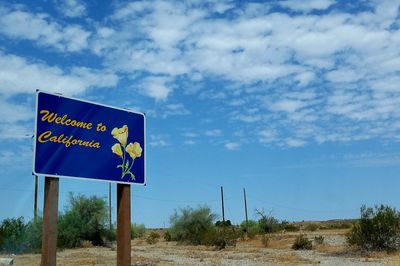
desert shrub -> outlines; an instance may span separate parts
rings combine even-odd
[[[306,231],[315,231],[320,227],[316,224],[314,223],[310,223],[306,225],[305,228]]]
[[[299,226],[296,225],[292,223],[289,223],[289,224],[282,226],[284,230],[288,231],[289,232],[296,232],[300,230]]]
[[[62,248],[81,247],[82,241],[86,240],[91,241],[95,245],[103,245],[107,229],[106,228],[107,213],[108,209],[105,199],[95,196],[88,197],[80,195],[74,196],[71,192],[69,200],[69,203],[65,212],[59,216],[58,231],[58,246]]]
[[[107,246],[109,246],[112,242],[116,241],[116,230],[113,225],[111,228],[109,228],[105,229],[104,234],[104,238],[105,242],[109,242],[104,244]]]
[[[314,237],[314,242],[318,245],[319,245],[323,244],[324,240],[324,237],[321,235],[317,236]]]
[[[11,218],[3,220],[0,226],[0,247],[2,251],[16,253],[21,253],[26,249],[25,244],[25,238],[26,226],[23,217],[17,218]]]
[[[213,226],[215,227],[210,227],[203,237],[203,244],[211,246],[213,246],[219,249],[223,249],[227,246],[236,246],[237,239],[244,233],[237,227],[233,226]]]
[[[146,239],[146,242],[149,244],[155,244],[159,241],[160,237],[159,233],[153,231],[153,233],[152,231]]]
[[[245,220],[240,225],[240,230],[245,233],[247,233],[247,238],[248,236],[251,240],[252,239],[259,233],[259,229],[258,222],[253,220],[248,220],[247,225]]]
[[[171,233],[167,230],[164,234],[164,240],[168,242],[172,240]]]
[[[350,223],[338,223],[340,224],[336,224],[336,229],[348,229],[352,227],[352,224]]]
[[[395,250],[399,248],[400,240],[400,213],[395,209],[388,206],[381,205],[379,206],[375,206],[375,209],[362,206],[361,211],[361,218],[353,226],[347,236],[348,243],[351,245],[357,246],[362,249],[369,250]]]
[[[203,244],[205,235],[213,228],[213,220],[215,219],[216,215],[212,213],[209,207],[205,206],[201,206],[195,209],[188,207],[175,212],[170,218],[170,223],[171,225],[170,232],[172,240],[187,243],[198,245],[199,244]]]
[[[15,218],[7,219],[3,220],[0,226],[0,251],[12,253],[35,252],[39,251],[41,248],[41,243],[42,221],[41,217],[38,217],[37,222],[31,221],[26,224],[25,225],[23,217]]]
[[[26,225],[25,235],[26,251],[33,252],[39,252],[41,251],[42,241],[42,235],[43,221],[42,217],[38,216],[36,221],[32,220]]]
[[[217,221],[215,224],[215,226],[232,226],[232,224],[230,220],[225,220],[227,221]]]
[[[269,243],[270,243],[270,239],[267,234],[263,234],[261,238],[261,242],[264,247],[268,247]]]
[[[352,224],[349,222],[335,222],[337,223],[332,223],[325,225],[320,226],[320,229],[323,230],[327,230],[344,229],[348,229],[352,227]]]
[[[131,225],[131,239],[137,238],[140,237],[144,237],[145,233],[145,225],[143,224],[136,224],[136,223]]]
[[[296,250],[311,250],[312,248],[312,241],[308,239],[305,235],[301,234],[300,235],[296,237],[294,244],[293,242],[292,248]]]
[[[281,223],[280,225],[279,221],[270,214],[269,215],[265,215],[264,211],[260,211],[256,210],[257,214],[261,217],[260,218],[258,221],[258,225],[260,232],[265,233],[270,233],[277,232],[281,230],[282,230]]]

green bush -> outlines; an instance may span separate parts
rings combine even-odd
[[[2,251],[13,253],[20,253],[26,251],[26,245],[25,238],[26,226],[23,217],[15,218],[7,219],[3,220],[0,226],[0,247]]]
[[[227,221],[217,221],[215,224],[215,226],[232,226],[232,224],[230,220],[225,220]]]
[[[397,209],[387,206],[381,205],[379,206],[375,206],[375,209],[362,206],[361,211],[361,218],[353,226],[347,236],[348,243],[351,245],[357,246],[362,249],[369,250],[396,250],[399,248],[400,240],[400,213],[395,210]]]
[[[292,223],[290,223],[285,225],[284,224],[283,229],[289,232],[296,232],[300,230],[300,227]]]
[[[80,195],[74,196],[71,192],[68,206],[64,214],[59,216],[58,231],[58,247],[65,248],[80,247],[83,240],[91,241],[93,245],[103,245],[106,238],[108,209],[105,199],[95,196],[88,197]]]
[[[327,230],[344,229],[348,229],[352,227],[352,224],[349,222],[335,222],[337,223],[332,223],[325,225],[320,226],[320,229],[323,230]]]
[[[42,241],[42,237],[43,221],[42,217],[37,217],[36,223],[33,219],[26,225],[25,236],[26,247],[26,251],[33,252],[39,252],[41,251]]]
[[[172,240],[171,233],[167,230],[164,234],[164,240],[168,242]]]
[[[315,231],[320,227],[316,224],[314,223],[310,223],[306,225],[305,228],[306,231]]]
[[[115,242],[116,240],[116,230],[113,225],[111,228],[109,228],[105,229],[104,233],[104,237],[105,241],[109,242],[104,244],[107,246],[108,246],[112,243],[110,242]]]
[[[41,247],[42,225],[42,221],[41,217],[38,217],[37,222],[31,221],[25,224],[23,218],[19,217],[20,218],[15,218],[7,219],[3,220],[0,226],[0,251],[11,253],[36,252],[40,251]]]
[[[58,224],[58,246],[62,248],[75,247],[80,247],[83,241],[89,241],[95,245],[103,245],[106,239],[110,241],[115,240],[115,230],[109,230],[106,223],[108,210],[105,200],[95,196],[91,197],[79,196],[75,197],[70,193],[69,204],[64,214],[59,215]],[[40,251],[41,247],[43,221],[41,217],[38,217],[36,222],[32,221],[25,224],[21,216],[20,218],[6,219],[0,224],[0,251],[16,253],[27,252],[35,252]]]
[[[248,236],[251,240],[252,239],[259,233],[259,229],[258,222],[253,220],[248,220],[247,225],[245,220],[240,225],[240,230],[245,233],[247,233],[247,238]]]
[[[256,209],[256,213],[260,216],[260,219],[258,221],[258,226],[261,233],[270,233],[277,232],[283,229],[282,228],[282,227],[278,220],[271,215],[272,214],[266,215],[265,215],[264,211],[260,211]]]
[[[236,246],[237,239],[244,233],[237,227],[233,226],[212,226],[214,227],[210,227],[204,235],[202,243],[206,245],[213,246],[219,249],[223,249],[227,246]]]
[[[136,224],[136,223],[131,225],[131,239],[137,238],[144,237],[145,233],[145,225],[143,224]]]
[[[172,240],[196,245],[200,244],[204,244],[204,238],[208,231],[210,231],[213,227],[213,221],[217,215],[211,213],[210,207],[204,206],[194,209],[189,207],[181,209],[177,213],[177,210],[170,218],[170,223],[171,225],[170,232]]]
[[[153,233],[152,231],[146,239],[146,242],[149,244],[155,244],[159,241],[160,235],[156,232],[153,231]]]
[[[300,235],[296,237],[294,244],[293,242],[292,248],[296,250],[311,250],[312,248],[312,241],[308,239],[305,235],[301,234]]]

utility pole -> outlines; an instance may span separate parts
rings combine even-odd
[[[109,200],[109,228],[111,232],[112,229],[112,218],[111,214],[112,216],[111,212],[112,214],[111,199],[111,181],[109,184],[109,198],[108,196]]]
[[[221,196],[222,210],[222,216],[223,222],[225,222],[224,207],[224,199],[223,192],[223,188],[221,185]]]
[[[244,196],[244,204],[245,210],[246,226],[246,231],[247,233],[248,225],[248,220],[247,205],[246,192],[245,188],[243,188]]]
[[[34,223],[38,222],[37,221],[37,206],[38,190],[38,177],[39,176],[35,175],[35,179],[34,196]]]

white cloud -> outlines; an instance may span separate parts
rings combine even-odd
[[[84,49],[88,48],[88,39],[91,34],[78,25],[70,25],[64,26],[54,21],[49,15],[41,13],[36,14],[17,9],[13,10],[0,6],[0,33],[10,38],[32,41],[42,46],[55,48],[62,51],[74,52],[78,52]]]
[[[282,111],[290,113],[292,113],[298,110],[306,105],[307,104],[303,101],[287,99],[283,99],[271,104],[270,105],[270,109],[274,110],[275,111]]]
[[[163,119],[164,118],[175,115],[189,115],[190,113],[190,111],[186,109],[186,107],[181,103],[176,103],[172,104],[169,104],[165,105],[165,110],[162,115]]]
[[[32,160],[31,156],[32,152],[31,147],[27,147],[26,145],[17,145],[12,149],[14,150],[1,150],[0,153],[0,166],[9,168],[20,168],[21,166],[25,166],[25,167],[31,164]]]
[[[168,137],[164,135],[150,135],[150,143],[149,141],[150,146],[157,147],[164,147],[169,145],[169,141],[168,143],[166,139]]]
[[[149,78],[144,79],[141,84],[141,91],[146,95],[153,98],[158,101],[165,101],[173,89],[166,84],[170,81],[170,78],[166,77],[147,77]]]
[[[0,92],[6,95],[10,95],[20,93],[31,93],[38,89],[57,92],[69,95],[79,94],[89,88],[98,87],[113,87],[118,83],[118,78],[115,74],[104,71],[80,67],[73,68],[68,72],[57,67],[52,67],[42,63],[31,62],[24,58],[16,55],[6,54],[0,52]]]
[[[217,137],[222,136],[222,131],[219,129],[213,129],[211,130],[207,130],[205,131],[205,135],[211,137]]]
[[[60,0],[56,2],[56,4],[60,12],[65,16],[68,17],[81,17],[85,15],[86,13],[86,7],[84,3],[78,0]]]
[[[290,0],[274,3],[298,12],[294,16],[284,12],[271,12],[270,4],[247,4],[239,5],[234,2],[211,2],[208,6],[192,3],[155,1],[151,3],[139,2],[118,5],[109,22],[99,26],[91,45],[94,52],[103,58],[105,65],[117,72],[133,76],[139,73],[150,73],[151,77],[142,82],[140,88],[141,92],[161,103],[167,104],[167,100],[173,98],[176,85],[183,79],[189,80],[188,84],[182,85],[182,91],[189,91],[192,86],[208,85],[192,91],[202,100],[209,100],[219,106],[217,112],[227,116],[235,131],[241,130],[244,138],[252,138],[261,142],[293,147],[302,146],[313,141],[345,141],[375,137],[392,138],[396,135],[395,119],[400,116],[400,111],[395,108],[400,97],[398,72],[400,68],[400,39],[398,13],[399,1],[376,1],[359,5],[368,5],[371,11],[349,13],[330,0],[294,1]],[[209,86],[208,80],[223,81],[224,86]],[[273,132],[254,130],[255,126],[259,128],[274,128]],[[212,17],[214,13],[230,12],[228,16]],[[309,12],[321,10],[323,15],[316,15]],[[248,108],[258,108],[257,112],[249,113]],[[392,128],[379,136],[383,128]],[[242,131],[243,124],[250,129]]]
[[[232,150],[230,151],[238,150],[240,148],[241,144],[237,142],[226,142],[228,143],[224,143],[226,144],[224,145],[227,150]]]
[[[291,0],[286,0],[285,1],[281,1],[277,2],[283,7],[289,8],[293,10],[305,12],[308,12],[314,10],[323,10],[328,8],[336,2],[333,0],[309,0],[305,1]]]
[[[186,145],[195,145],[197,142],[193,140],[185,140],[184,143]]]
[[[0,123],[15,123],[28,120],[33,119],[34,115],[31,109],[25,103],[23,104],[14,104],[10,103],[5,99],[2,98],[4,97],[0,97],[0,112],[1,114],[0,119]]]
[[[304,140],[296,139],[288,138],[290,139],[286,139],[286,145],[289,147],[301,147],[307,144],[306,143]]]
[[[338,5],[333,0],[291,1],[281,1],[270,4],[252,4],[229,1],[220,2],[215,1],[205,5],[198,2],[156,1],[149,2],[117,3],[113,14],[99,22],[85,22],[87,26],[68,24],[42,13],[31,13],[22,8],[1,8],[0,31],[4,38],[24,40],[46,47],[54,47],[60,51],[82,51],[88,48],[108,71],[77,67],[64,68],[4,53],[0,53],[0,92],[8,95],[29,92],[37,88],[56,90],[69,94],[80,93],[91,87],[113,87],[119,81],[115,73],[135,83],[130,88],[156,100],[158,118],[194,113],[198,105],[182,105],[180,96],[197,97],[202,101],[213,101],[209,111],[227,121],[234,132],[242,132],[241,140],[246,138],[265,143],[296,147],[315,142],[356,140],[374,138],[396,139],[400,129],[395,126],[400,116],[400,91],[398,74],[400,70],[400,38],[399,1],[374,1],[357,3],[367,8],[349,12]],[[277,4],[299,12],[273,11],[269,8]],[[152,142],[161,147],[166,140],[156,140]],[[262,131],[273,128],[274,132]]]
[[[333,82],[353,82],[357,81],[362,78],[362,75],[358,73],[357,73],[352,69],[342,69],[340,70],[336,70],[328,72],[326,76],[328,81]]]
[[[246,123],[253,123],[262,120],[262,116],[261,115],[253,114],[248,115],[246,114],[240,114],[236,116],[235,115],[235,119]]]
[[[200,135],[194,132],[185,132],[181,135],[188,138],[194,138],[199,136]]]
[[[34,135],[33,122],[32,125],[28,125],[25,123],[2,123],[0,126],[0,140],[9,139],[30,139]]]
[[[262,143],[266,144],[267,143],[271,143],[276,141],[278,137],[278,132],[274,129],[265,129],[263,130],[262,130],[258,133],[259,137],[259,142]]]

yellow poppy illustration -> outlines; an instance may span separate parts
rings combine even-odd
[[[111,132],[112,136],[120,142],[114,144],[111,148],[112,152],[121,158],[122,158],[122,163],[116,166],[122,169],[121,179],[123,179],[126,175],[130,175],[131,179],[135,181],[135,175],[131,172],[135,159],[136,158],[141,157],[143,150],[139,142],[129,143],[127,146],[128,134],[128,125],[124,125],[120,128],[114,128]],[[125,153],[128,153],[132,160],[131,162],[127,157]]]
[[[129,143],[126,148],[127,153],[128,152],[132,159],[134,159],[138,157],[141,157],[142,151],[142,149],[139,143],[137,142],[133,142],[135,143]]]
[[[127,125],[123,125],[123,127],[119,128],[114,128],[111,133],[115,139],[116,138],[124,147],[126,145],[128,136],[128,129]]]
[[[118,143],[117,143],[113,145],[111,149],[113,150],[111,151],[117,155],[122,158],[123,156],[123,151],[122,153],[121,145]]]

